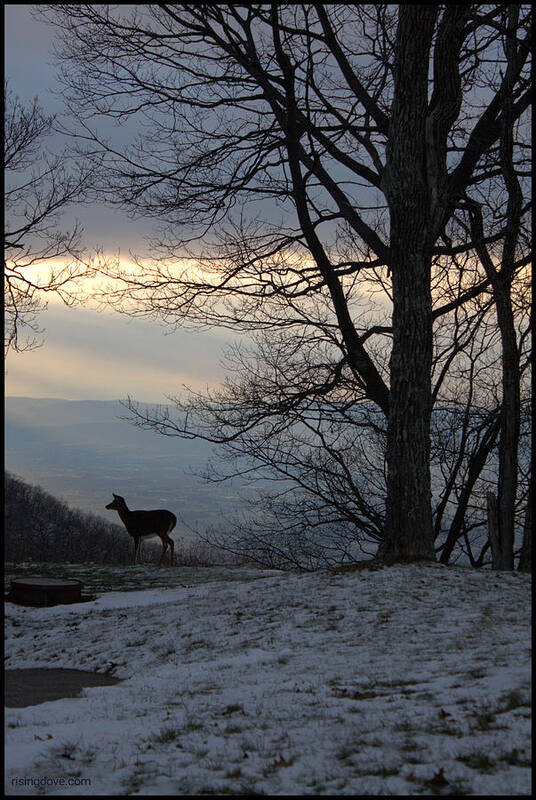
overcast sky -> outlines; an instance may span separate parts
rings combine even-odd
[[[162,402],[167,394],[176,394],[183,383],[199,388],[222,378],[219,362],[223,345],[234,337],[228,333],[188,333],[181,331],[167,335],[161,325],[145,320],[131,320],[116,314],[98,313],[87,307],[66,308],[52,301],[47,311],[40,315],[39,323],[45,330],[43,346],[36,351],[9,355],[7,360],[5,389],[8,396],[52,397],[70,399],[118,399],[130,395],[147,402]],[[61,98],[54,96],[53,91],[58,89],[51,54],[54,32],[49,26],[32,18],[30,14],[31,5],[5,5],[5,72],[12,90],[25,103],[37,95],[46,112],[61,112]],[[143,226],[129,220],[118,211],[96,205],[77,207],[72,211],[84,227],[84,241],[89,249],[101,247],[107,252],[126,254],[130,251],[141,252],[145,249]]]

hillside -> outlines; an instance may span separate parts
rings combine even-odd
[[[4,557],[7,562],[32,561],[37,562],[130,564],[133,553],[131,539],[122,526],[111,520],[107,521],[98,516],[72,508],[40,487],[31,485],[6,472],[4,478]]]
[[[71,781],[69,795],[194,794],[343,795],[529,795],[531,739],[530,576],[432,564],[398,566],[374,571],[304,574],[256,572],[257,579],[229,580],[218,570],[201,570],[203,583],[167,569],[168,587],[142,591],[107,591],[92,603],[32,610],[6,604],[6,668],[59,667],[106,671],[125,680],[115,686],[84,689],[79,697],[6,710],[6,793],[11,794],[58,794],[55,786],[18,785],[17,776],[60,776]],[[148,578],[159,570],[146,567]],[[145,583],[138,569],[139,586]]]

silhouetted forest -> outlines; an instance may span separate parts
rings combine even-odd
[[[38,486],[33,486],[7,472],[5,478],[5,559],[10,562],[33,561],[46,561],[78,563],[91,561],[96,563],[125,564],[132,562],[133,545],[130,537],[119,525],[109,523],[97,516],[70,507],[63,501],[51,495]]]

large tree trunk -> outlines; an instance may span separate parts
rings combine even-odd
[[[400,7],[395,70],[395,87],[384,181],[390,212],[390,263],[393,281],[393,339],[390,366],[390,394],[387,439],[387,489],[385,534],[377,556],[387,562],[417,559],[434,559],[429,457],[430,453],[432,323],[430,272],[431,201],[427,180],[426,141],[427,92],[429,53],[437,8],[429,5],[408,5]]]
[[[386,561],[420,558],[434,558],[430,474],[430,430],[431,396],[430,377],[432,330],[431,307],[429,284],[429,265],[426,259],[410,252],[403,270],[393,272],[393,295],[396,299],[393,320],[393,346],[391,360],[391,385],[387,440],[387,491],[385,537],[378,554]]]
[[[499,530],[499,520],[497,499],[495,495],[492,491],[487,491],[487,520],[488,536],[492,557],[492,569],[501,569],[501,544]]]
[[[520,416],[519,359],[511,302],[508,290],[505,286],[498,295],[496,290],[496,305],[502,343],[503,375],[502,385],[503,391],[501,414],[501,425],[499,455],[498,514],[500,544],[500,557],[498,568],[508,570],[514,570],[515,501],[516,502]]]
[[[511,281],[515,272],[516,250],[523,205],[521,189],[514,165],[513,142],[513,132],[515,121],[512,96],[508,95],[503,102],[504,114],[500,143],[501,171],[508,194],[506,222],[507,226],[504,239],[501,267],[493,282],[498,324],[500,329],[502,349],[502,396],[498,494],[499,506],[499,525],[501,552],[501,569],[514,570],[515,508],[518,473],[518,454],[520,423],[520,389],[519,354],[511,295]],[[509,70],[516,57],[516,50],[511,37],[506,40],[505,47]],[[519,9],[510,5],[508,13],[508,25],[511,33],[518,24]],[[493,266],[490,262],[486,268],[491,277]]]

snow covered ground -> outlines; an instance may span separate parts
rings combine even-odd
[[[434,565],[402,565],[370,572],[296,574],[269,572],[260,580],[218,581],[174,588],[102,593],[93,603],[29,610],[6,603],[6,668],[51,666],[103,671],[115,662],[114,675],[126,679],[115,686],[84,689],[82,696],[20,709],[6,709],[6,793],[11,794],[321,794],[530,794],[530,576]]]

